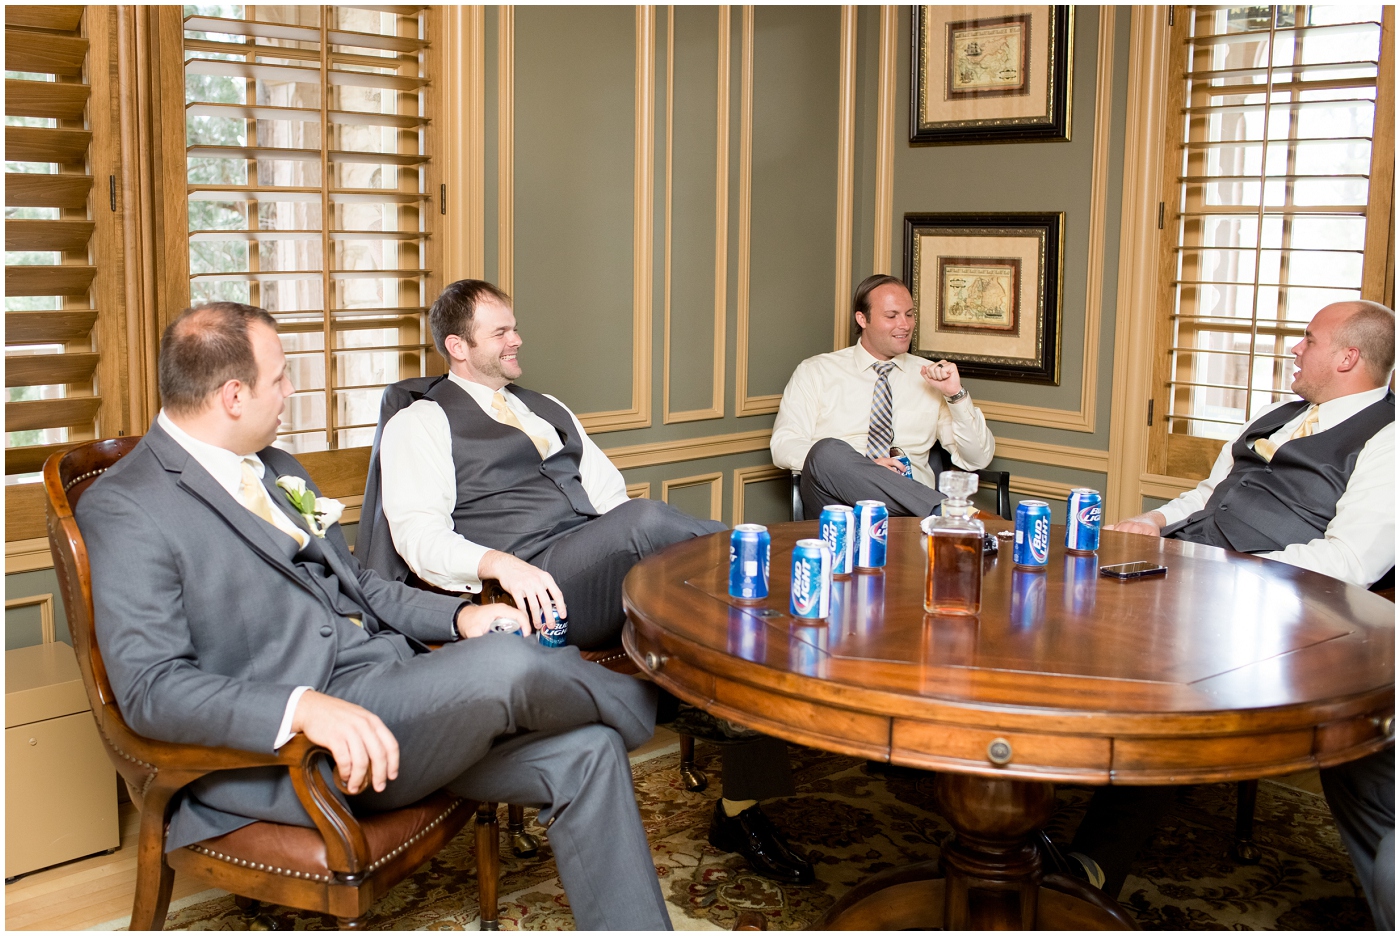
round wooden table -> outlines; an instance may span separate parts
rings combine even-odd
[[[922,606],[926,558],[916,519],[892,519],[886,569],[836,580],[829,620],[797,620],[788,615],[791,551],[795,540],[818,535],[815,521],[773,526],[770,596],[757,604],[732,599],[727,591],[729,533],[715,534],[674,546],[637,564],[624,582],[625,648],[659,685],[711,713],[790,741],[852,756],[936,771],[939,807],[958,834],[937,867],[902,869],[855,888],[823,922],[827,928],[1112,928],[1132,924],[1112,900],[1061,875],[1043,876],[1031,838],[1054,809],[1053,782],[1154,785],[1245,780],[1342,763],[1382,748],[1393,738],[1394,604],[1362,589],[1277,562],[1178,541],[1105,531],[1098,556],[1071,556],[1056,544],[1042,573],[1014,570],[1009,545],[985,561],[982,612],[978,617],[928,616]],[[1121,581],[1099,576],[1099,565],[1151,559],[1169,567],[1167,576]],[[998,518],[983,518],[990,532],[1010,527]],[[1053,528],[1052,543],[1063,543],[1063,527]]]

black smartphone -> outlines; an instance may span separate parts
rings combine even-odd
[[[1154,575],[1166,575],[1167,567],[1148,561],[1131,562],[1100,567],[1100,575],[1124,580]]]

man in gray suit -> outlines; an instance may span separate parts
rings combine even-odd
[[[227,302],[187,310],[165,330],[158,361],[163,409],[145,439],[86,492],[76,512],[91,558],[97,634],[122,714],[136,731],[160,740],[253,750],[276,749],[298,731],[330,750],[357,811],[399,808],[445,786],[464,797],[539,806],[579,929],[667,929],[669,921],[637,810],[626,751],[652,737],[655,704],[653,687],[582,661],[575,649],[544,649],[513,634],[489,633],[491,619],[507,614],[529,631],[524,613],[414,590],[361,569],[334,522],[334,503],[294,506],[285,489],[317,492],[297,460],[272,446],[290,387],[275,321],[263,310]],[[284,769],[269,768],[216,773],[187,787],[168,826],[169,849],[219,835],[259,819],[311,826]],[[448,643],[427,654],[422,641]]]

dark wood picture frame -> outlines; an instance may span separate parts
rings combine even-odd
[[[1045,43],[1048,105],[1045,115],[1031,116],[992,115],[974,118],[925,122],[922,106],[928,95],[943,84],[953,67],[944,36],[927,36],[923,5],[911,6],[910,144],[915,145],[937,145],[998,142],[1069,141],[1073,66],[1073,7],[1064,5],[1051,6],[1046,30],[1032,30],[1028,14],[1001,16],[971,21],[966,25],[993,26],[1025,22],[1022,62],[1029,62],[1031,44]],[[982,91],[958,93],[957,98],[979,98],[985,107],[993,107],[998,99],[1022,98],[1026,91]],[[1023,7],[1027,12],[1046,7]]]
[[[1065,216],[1062,212],[989,212],[985,213],[910,213],[905,215],[903,265],[905,283],[913,297],[918,318],[909,352],[930,359],[944,359],[954,362],[964,376],[1053,385],[1059,385],[1062,320]],[[958,238],[962,249],[932,258],[941,276],[951,265],[1001,267],[1009,271],[1004,278],[1012,293],[1002,309],[1000,322],[981,327],[959,323],[942,324],[947,284],[921,282],[921,268],[926,264],[920,238]],[[1004,246],[1006,238],[1035,239],[1031,268],[1011,257],[998,256],[998,241]],[[969,337],[985,343],[985,353],[937,347],[937,334],[955,334],[966,347]],[[1033,350],[1027,354],[1008,353],[1010,342],[1024,342],[1033,333]],[[967,251],[968,240],[987,238],[987,251]],[[1008,288],[994,283],[990,288],[1000,294]]]

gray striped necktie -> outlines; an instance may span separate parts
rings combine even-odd
[[[892,394],[888,374],[894,366],[894,361],[876,363],[874,367],[878,375],[873,394],[866,452],[867,458],[888,458],[893,440],[892,415]]]

